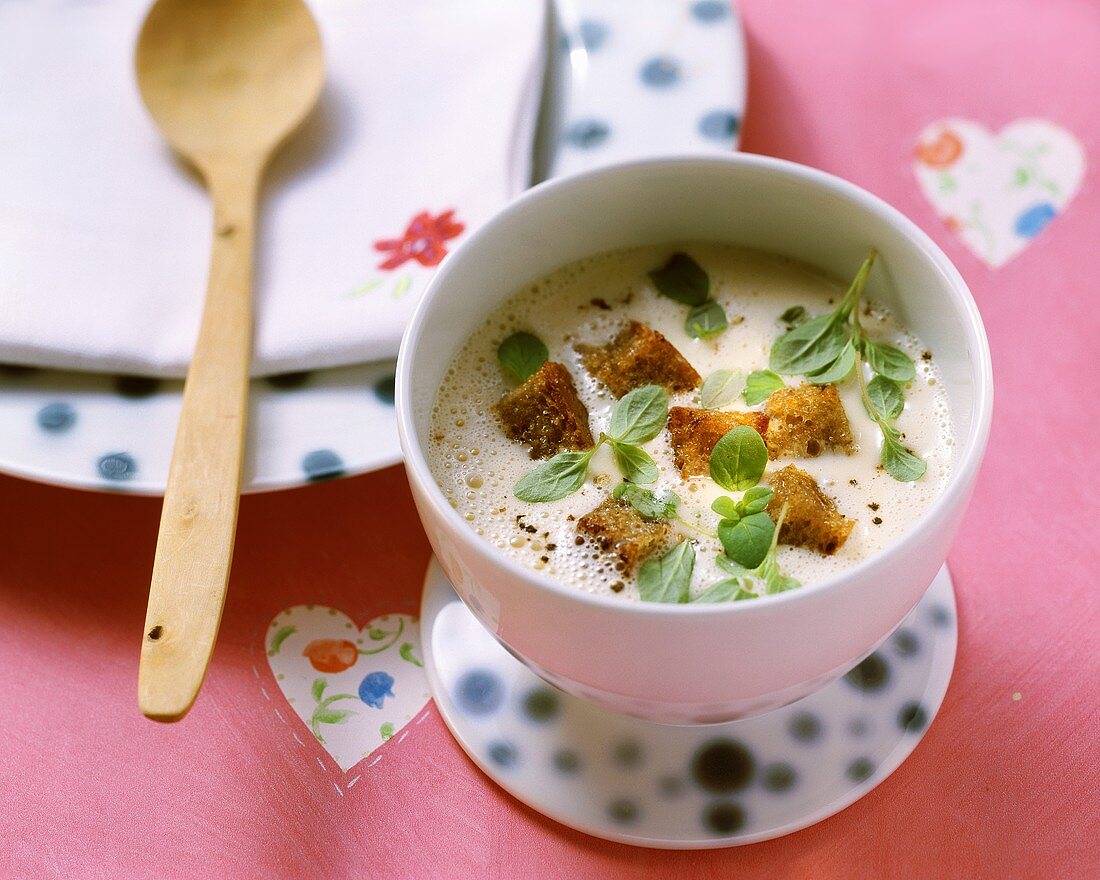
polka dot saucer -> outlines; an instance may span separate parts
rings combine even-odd
[[[434,560],[426,576],[421,617],[422,643],[431,690],[442,717],[464,750],[488,776],[526,805],[563,824],[600,838],[647,847],[689,849],[729,847],[772,839],[815,824],[849,806],[889,776],[915,748],[940,707],[952,673],[958,641],[953,584],[945,566],[922,599],[886,641],[844,677],[796,703],[758,717],[711,726],[666,726],[618,715],[565,694],[544,682],[497,643],[461,602]]]
[[[726,151],[736,146],[746,94],[745,48],[738,16],[727,0],[557,0],[553,6],[551,44],[534,156],[536,180],[645,156]],[[163,492],[182,396],[182,382],[131,376],[105,376],[0,365],[0,471],[63,486],[145,494]],[[318,480],[373,471],[400,461],[393,401],[393,361],[289,374],[253,380],[243,478],[245,492],[287,488]]]

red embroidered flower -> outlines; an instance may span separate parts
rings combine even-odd
[[[946,168],[955,162],[962,153],[964,148],[961,139],[953,132],[945,129],[939,132],[935,138],[918,144],[916,151],[917,158],[926,165],[935,168]]]
[[[465,228],[464,224],[453,219],[455,210],[448,210],[434,218],[427,212],[421,212],[410,221],[402,238],[379,240],[374,243],[375,250],[389,253],[389,257],[378,267],[385,270],[395,269],[413,258],[423,266],[437,266],[448,252],[443,243],[461,234]]]

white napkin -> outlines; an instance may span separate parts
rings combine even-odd
[[[395,356],[402,330],[436,262],[527,183],[543,66],[544,0],[313,0],[324,43],[328,80],[320,109],[269,168],[259,230],[253,374],[322,367]],[[144,109],[132,74],[134,42],[148,3],[143,0],[80,2],[0,2],[0,361],[78,369],[171,376],[184,374],[196,337],[207,274],[211,229],[209,204],[201,183],[174,160]]]

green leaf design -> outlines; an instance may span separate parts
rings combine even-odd
[[[381,641],[388,635],[388,631],[378,628],[371,628],[368,632],[368,637],[373,641]]]
[[[403,617],[398,617],[398,625],[396,630],[389,632],[379,629],[372,629],[369,634],[370,638],[375,641],[381,641],[388,638],[385,643],[369,649],[359,649],[359,653],[363,655],[372,655],[381,653],[388,649],[399,639],[403,632],[405,627],[405,621]]]
[[[783,379],[776,373],[770,370],[751,372],[747,378],[745,387],[741,394],[747,405],[754,406],[763,402],[776,391],[785,387]]]
[[[418,667],[422,667],[423,663],[412,654],[414,648],[413,644],[409,642],[405,642],[400,646],[399,655],[402,659]]]
[[[876,414],[880,417],[887,420],[894,420],[901,414],[904,408],[904,396],[899,383],[878,374],[866,385],[867,396],[874,411],[868,411],[873,419]]]
[[[886,471],[895,479],[902,482],[912,482],[923,476],[927,469],[926,462],[906,448],[902,443],[898,431],[890,426],[882,424],[882,428],[884,437],[880,461]]]
[[[498,359],[505,370],[515,379],[521,383],[535,373],[548,360],[549,352],[545,344],[535,335],[521,331],[511,335],[500,344],[497,351]]]
[[[379,729],[380,734],[383,741],[387,741],[393,737],[395,730],[392,722],[384,722]]]
[[[657,560],[648,560],[641,565],[637,577],[640,595],[643,601],[674,603],[684,603],[688,601],[690,593],[690,582],[695,560],[695,552],[691,542],[684,540]]]
[[[296,627],[292,625],[285,625],[277,630],[271,639],[268,654],[274,656],[279,653],[283,642],[297,631]]]
[[[746,568],[755,568],[763,562],[770,548],[776,525],[766,512],[757,512],[742,517],[736,521],[725,519],[719,522],[717,532],[727,557]]]
[[[349,710],[321,709],[314,713],[313,717],[313,721],[318,724],[340,724],[344,723],[356,713]]]
[[[709,298],[709,279],[707,274],[697,262],[685,253],[678,252],[673,254],[664,266],[649,273],[649,277],[661,295],[690,306],[700,306]]]
[[[877,344],[865,339],[863,345],[863,354],[871,368],[876,373],[898,382],[905,382],[914,379],[916,374],[914,362],[908,355],[893,346]]]
[[[839,383],[851,373],[857,362],[857,354],[853,343],[849,339],[835,361],[823,370],[808,376],[809,381],[816,385],[823,385]]]
[[[322,678],[318,678],[313,683],[311,689],[311,693],[315,702],[320,702],[322,699],[324,691],[328,683],[326,679]]]
[[[700,402],[702,407],[708,409],[717,409],[732,403],[741,392],[744,385],[741,374],[729,369],[720,369],[705,377],[700,390]]]
[[[762,438],[753,428],[746,426],[737,426],[719,440],[712,451],[710,459],[710,472],[713,479],[721,486],[730,491],[743,491],[758,483],[768,462],[768,453]]]
[[[625,499],[639,514],[649,519],[670,519],[676,516],[680,499],[674,492],[668,491],[658,495],[651,490],[626,482],[622,482],[616,486],[612,493],[614,499]]]
[[[641,447],[630,444],[612,440],[611,444],[613,453],[617,464],[624,477],[631,482],[641,484],[650,484],[656,482],[659,476],[659,471],[654,461]]]
[[[711,337],[725,330],[729,325],[728,318],[722,306],[714,300],[709,300],[691,309],[685,321],[685,331],[689,337],[704,339]]]
[[[394,299],[402,299],[412,285],[412,277],[406,274],[400,277],[395,286],[392,294]]]
[[[608,433],[612,439],[623,443],[636,444],[647,442],[655,438],[667,423],[669,398],[666,390],[656,385],[647,385],[631,391],[617,402],[612,412]]]
[[[536,503],[553,501],[563,498],[576,491],[583,485],[593,450],[585,452],[562,452],[537,467],[519,481],[514,490],[515,496],[521,500]]]
[[[769,357],[769,367],[779,374],[810,374],[824,369],[837,359],[848,340],[846,330],[837,312],[812,319],[781,336],[774,344]]]

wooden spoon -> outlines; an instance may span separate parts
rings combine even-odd
[[[191,708],[206,673],[220,621],[231,561],[238,505],[251,354],[251,285],[255,218],[260,180],[269,158],[314,107],[324,80],[323,54],[317,25],[302,0],[157,0],[144,22],[136,48],[136,76],[146,107],[171,145],[201,172],[214,204],[214,235],[208,287],[197,344],[187,377],[160,524],[139,668],[139,706],[145,716],[162,721],[178,720]]]

